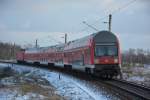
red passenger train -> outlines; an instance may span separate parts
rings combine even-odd
[[[106,31],[102,31],[98,32],[83,38],[63,44],[47,47],[35,48],[27,49],[23,51],[18,52],[17,55],[17,61],[20,62],[36,63],[41,64],[55,65],[59,65],[61,67],[69,69],[73,69],[96,75],[96,76],[105,77],[107,78],[108,77],[112,78],[114,76],[118,76],[120,73],[121,57],[120,51],[120,47],[118,39],[112,32]]]

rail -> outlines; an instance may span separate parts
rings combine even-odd
[[[141,100],[150,100],[150,88],[145,86],[141,85],[131,82],[123,80],[113,79],[115,80],[100,81],[102,82],[113,87],[118,89],[122,91],[126,91],[124,92],[134,95],[134,97],[136,97]]]

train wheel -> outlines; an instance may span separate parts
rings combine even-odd
[[[69,72],[72,71],[72,66],[70,65],[64,65],[65,70]]]
[[[102,77],[104,79],[108,78],[107,77],[107,74],[103,74]]]
[[[54,67],[54,63],[48,63],[49,68],[50,67]]]
[[[85,72],[88,74],[91,74],[91,69],[89,68],[85,68]]]
[[[112,75],[110,73],[108,76],[108,79],[112,79]]]

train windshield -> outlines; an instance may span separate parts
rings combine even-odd
[[[117,46],[115,45],[96,45],[95,50],[95,56],[117,56]]]

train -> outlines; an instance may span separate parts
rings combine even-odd
[[[32,48],[20,50],[21,51],[17,52],[16,59],[18,63],[24,63],[45,64],[50,66],[48,67],[53,67],[58,66],[67,70],[75,70],[85,72],[85,73],[105,78],[112,78],[117,76],[120,75],[121,71],[121,62],[120,43],[118,37],[113,33],[109,31],[100,31],[92,34],[83,38],[68,42],[63,44],[55,45],[47,47]]]

